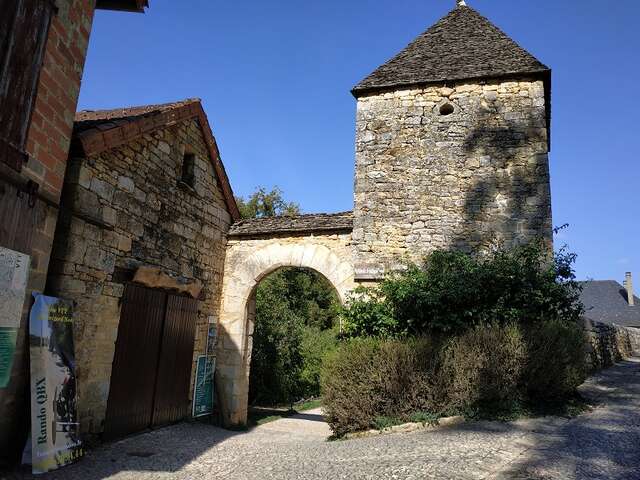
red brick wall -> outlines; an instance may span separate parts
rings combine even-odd
[[[58,203],[61,193],[75,114],[94,11],[95,0],[57,0],[58,12],[53,18],[47,42],[32,120],[28,135],[27,148],[30,158],[23,168],[22,176],[39,184],[39,191],[51,201]],[[23,447],[29,423],[28,414],[29,397],[28,326],[27,315],[31,300],[31,291],[44,291],[55,229],[59,210],[39,200],[28,216],[35,218],[30,245],[1,245],[31,255],[31,267],[25,308],[19,332],[9,387],[0,390],[0,466],[16,462]],[[7,195],[15,197],[15,190],[0,178],[0,191]]]
[[[27,151],[31,157],[24,169],[25,175],[40,184],[40,191],[57,201],[60,196],[82,76],[95,7],[95,0],[59,0],[57,4],[59,8],[58,14],[54,16],[48,38],[31,125],[28,136]]]

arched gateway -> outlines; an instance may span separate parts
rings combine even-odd
[[[251,357],[253,325],[255,314],[255,292],[257,284],[267,275],[279,268],[289,266],[313,269],[321,274],[334,286],[342,302],[355,286],[351,244],[352,216],[351,212],[329,215],[305,215],[294,217],[281,217],[249,220],[233,225],[229,233],[223,280],[222,302],[220,316],[220,336],[217,355],[217,384],[220,391],[221,410],[225,426],[246,423],[249,369]]]

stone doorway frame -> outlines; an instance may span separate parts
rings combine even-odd
[[[284,267],[295,267],[311,269],[323,275],[336,291],[341,302],[345,302],[350,291],[355,288],[355,277],[348,240],[349,236],[334,235],[323,238],[311,236],[288,239],[250,240],[239,241],[228,247],[224,272],[217,353],[216,384],[219,394],[222,422],[225,427],[245,425],[247,420],[249,373],[252,346],[251,340],[255,313],[255,290],[260,281],[275,270]]]

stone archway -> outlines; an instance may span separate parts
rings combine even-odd
[[[282,267],[300,267],[314,270],[323,275],[334,287],[341,301],[345,301],[348,294],[355,286],[350,233],[315,234],[273,238],[230,238],[226,255],[219,324],[220,328],[217,355],[216,379],[223,422],[225,426],[242,425],[246,423],[251,345],[255,307],[254,297],[256,286],[267,275]]]

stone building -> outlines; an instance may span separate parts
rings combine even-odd
[[[8,386],[0,389],[0,466],[16,461],[21,453],[28,430],[28,384],[29,372],[27,338],[27,315],[32,291],[43,291],[45,286],[74,119],[95,9],[101,9],[143,12],[148,0],[58,0],[54,1],[8,0],[3,2],[0,17],[0,42],[3,62],[0,71],[0,247],[30,256],[30,265],[22,318],[18,319],[16,348],[9,365],[0,366],[11,370]]]
[[[359,278],[376,278],[403,260],[417,260],[436,248],[455,248],[474,252],[496,241],[509,246],[540,236],[550,241],[552,228],[548,162],[550,109],[550,70],[469,6],[458,6],[394,57],[363,80],[352,91],[357,100],[355,199],[353,240],[356,247],[356,273]]]
[[[252,344],[255,288],[262,277],[282,266],[311,267],[325,276],[343,299],[356,285],[376,281],[408,259],[418,261],[435,249],[453,248],[476,253],[499,242],[507,247],[539,238],[552,243],[552,226],[548,155],[550,140],[550,70],[473,9],[460,2],[455,9],[352,89],[357,101],[354,211],[340,214],[242,221],[231,226],[226,256],[221,309],[217,375],[224,423],[239,424],[246,422],[248,382]]]
[[[81,427],[83,432],[114,437],[188,416],[195,357],[207,350],[210,325],[218,326],[216,387],[223,424],[236,425],[246,423],[256,285],[266,275],[283,266],[309,267],[327,277],[343,300],[358,283],[375,281],[407,259],[417,260],[435,248],[459,248],[473,253],[499,240],[509,246],[538,237],[551,241],[551,216],[548,162],[550,115],[550,71],[469,6],[461,5],[353,89],[357,101],[355,201],[353,212],[241,221],[209,124],[198,101],[94,112],[81,112],[76,117],[67,169],[66,158],[73,119],[65,114],[68,133],[58,178],[49,176],[60,190],[64,173],[64,188],[58,222],[44,223],[56,239],[45,292],[75,301],[75,336]],[[47,271],[49,242],[40,260]]]
[[[195,357],[206,353],[208,327],[218,319],[227,231],[238,213],[228,180],[206,117],[198,99],[176,103],[115,110],[79,112],[76,117],[71,154],[67,171],[47,290],[54,295],[75,300],[75,332],[80,421],[83,432],[117,437],[144,428],[184,418],[189,412],[188,399]],[[167,290],[193,299],[193,315],[169,327],[169,313],[164,313],[165,303],[183,299]],[[169,416],[162,417],[157,408],[161,401],[173,402]],[[168,392],[161,392],[162,381],[173,385]],[[171,364],[163,371],[162,362]]]

